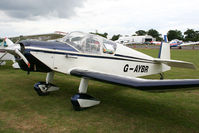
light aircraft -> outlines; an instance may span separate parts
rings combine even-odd
[[[16,61],[14,56],[3,49],[2,48],[7,47],[9,45],[10,46],[15,44],[9,39],[7,38],[3,39],[0,39],[0,50],[1,48],[0,52],[0,65],[5,65],[7,60],[8,62],[9,60],[13,61],[12,67],[15,68],[19,68],[19,66],[17,62]]]
[[[177,39],[173,39],[175,40],[172,40],[169,42],[170,46],[170,48],[174,47],[178,47],[181,48],[183,46],[194,45],[199,44],[199,42],[193,42],[185,43],[182,41]],[[151,44],[160,45],[161,45],[161,42],[159,41],[151,41]]]
[[[170,47],[177,47],[181,48],[183,46],[194,45],[199,44],[199,42],[193,42],[185,43],[182,41],[177,39],[173,39],[175,40],[170,41]]]
[[[75,110],[80,110],[97,105],[101,102],[93,97],[87,94],[88,82],[91,78],[92,79],[113,83],[129,86],[142,90],[158,90],[179,88],[192,87],[199,87],[199,79],[186,79],[164,80],[154,80],[138,78],[141,76],[156,74],[160,74],[171,69],[172,66],[186,68],[195,69],[195,67],[192,63],[170,59],[170,49],[168,43],[162,43],[159,55],[159,58],[154,58],[145,54],[132,49],[99,36],[80,32],[72,32],[68,34],[58,42],[36,41],[20,41],[19,44],[6,47],[3,49],[9,52],[20,58],[18,61],[21,69],[30,72],[43,72],[47,73],[46,80],[45,82],[39,82],[34,85],[34,88],[40,96],[49,94],[49,92],[54,91],[60,88],[53,84],[53,80],[54,72],[57,72],[81,77],[78,93],[71,97],[72,104]]]

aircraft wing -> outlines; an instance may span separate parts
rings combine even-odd
[[[137,89],[144,90],[154,90],[175,89],[180,88],[195,87],[199,87],[199,79],[181,79],[161,80],[157,80],[143,79],[139,78],[129,77],[114,75],[91,71],[78,69],[75,69],[71,71],[70,74],[76,76],[85,77],[101,81],[104,81],[112,83],[124,85],[133,87]]]
[[[181,46],[194,45],[199,44],[199,40],[198,42],[193,42],[187,43],[183,43],[179,46]]]

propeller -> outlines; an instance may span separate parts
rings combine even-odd
[[[29,62],[26,58],[19,50],[20,49],[15,49],[15,52],[18,56],[19,54],[19,56],[27,65],[29,69],[30,67],[30,63]]]

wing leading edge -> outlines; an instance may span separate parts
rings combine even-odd
[[[191,87],[199,87],[199,79],[183,79],[165,80],[155,80],[136,78],[128,77],[113,75],[96,72],[94,72],[86,70],[75,69],[70,72],[71,75],[83,77],[91,78],[96,80],[103,81],[111,83],[119,84],[133,87],[137,89],[144,90],[157,90],[174,89]]]

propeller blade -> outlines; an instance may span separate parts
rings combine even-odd
[[[27,64],[28,68],[30,68],[30,64],[28,60],[26,58],[19,50],[20,49],[15,49],[15,53],[19,55],[23,61]]]

